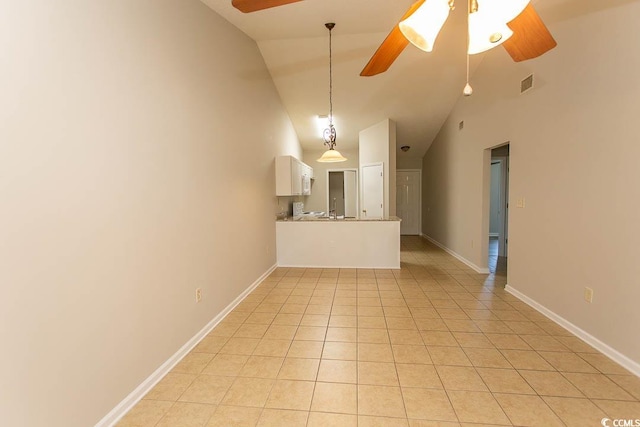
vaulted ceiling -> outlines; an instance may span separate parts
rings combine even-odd
[[[336,22],[333,32],[333,100],[338,149],[357,148],[359,131],[390,117],[397,122],[398,146],[409,145],[413,148],[403,156],[422,157],[460,96],[465,83],[466,45],[466,2],[462,0],[450,16],[438,38],[433,52],[426,54],[410,44],[386,73],[371,77],[359,77],[360,72],[383,40],[414,0],[307,0],[271,9],[245,14],[232,7],[231,0],[201,0],[207,5],[256,41],[304,149],[322,149],[321,135],[318,129],[316,116],[329,114],[329,40],[325,22]],[[549,24],[549,15],[570,10],[569,4],[579,5],[585,0],[541,0],[533,2],[539,14]],[[472,73],[482,60],[482,54],[471,57]],[[500,47],[501,54],[508,55]]]

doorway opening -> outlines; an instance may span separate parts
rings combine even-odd
[[[490,196],[490,211],[489,230],[488,267],[490,272],[494,274],[506,274],[507,269],[508,249],[508,222],[509,206],[508,202],[509,194],[509,143],[501,146],[491,149]]]
[[[358,209],[358,200],[357,169],[342,169],[336,170],[332,169],[327,171],[327,214],[335,212],[335,216],[350,217],[356,217]]]

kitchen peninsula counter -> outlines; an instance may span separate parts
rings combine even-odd
[[[303,216],[297,217],[287,217],[287,219],[277,219],[277,222],[289,222],[287,221],[296,222],[327,222],[334,223],[332,222],[355,221],[378,222],[402,221],[399,217],[393,216],[386,218],[376,218],[372,219],[364,218],[359,218],[351,217],[335,219],[326,217],[322,217],[307,215]]]
[[[336,268],[365,268],[400,269],[400,218],[392,217],[381,219],[362,219],[354,218],[338,219],[304,216],[297,218],[280,219],[276,221],[277,256],[278,266],[283,267]]]

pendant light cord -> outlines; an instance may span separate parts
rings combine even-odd
[[[335,26],[335,23],[326,23],[325,26],[329,31],[329,101],[330,105],[329,118],[329,122],[328,127],[324,130],[323,134],[323,138],[326,144],[329,148],[329,150],[333,150],[335,145],[336,137],[336,133],[335,129],[333,125],[333,108],[332,93],[333,89],[332,66],[332,30]]]
[[[328,26],[329,30],[329,58],[330,62],[329,67],[329,77],[330,105],[329,122],[330,126],[333,125],[333,115],[332,111],[333,107],[332,102],[332,50],[332,33],[333,25]]]

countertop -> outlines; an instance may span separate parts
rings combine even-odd
[[[387,218],[379,219],[366,219],[354,218],[334,219],[330,219],[326,217],[306,216],[302,216],[300,217],[288,217],[283,219],[279,218],[275,221],[280,222],[324,222],[328,223],[341,222],[373,222],[398,221],[402,219],[396,216],[391,216]]]

